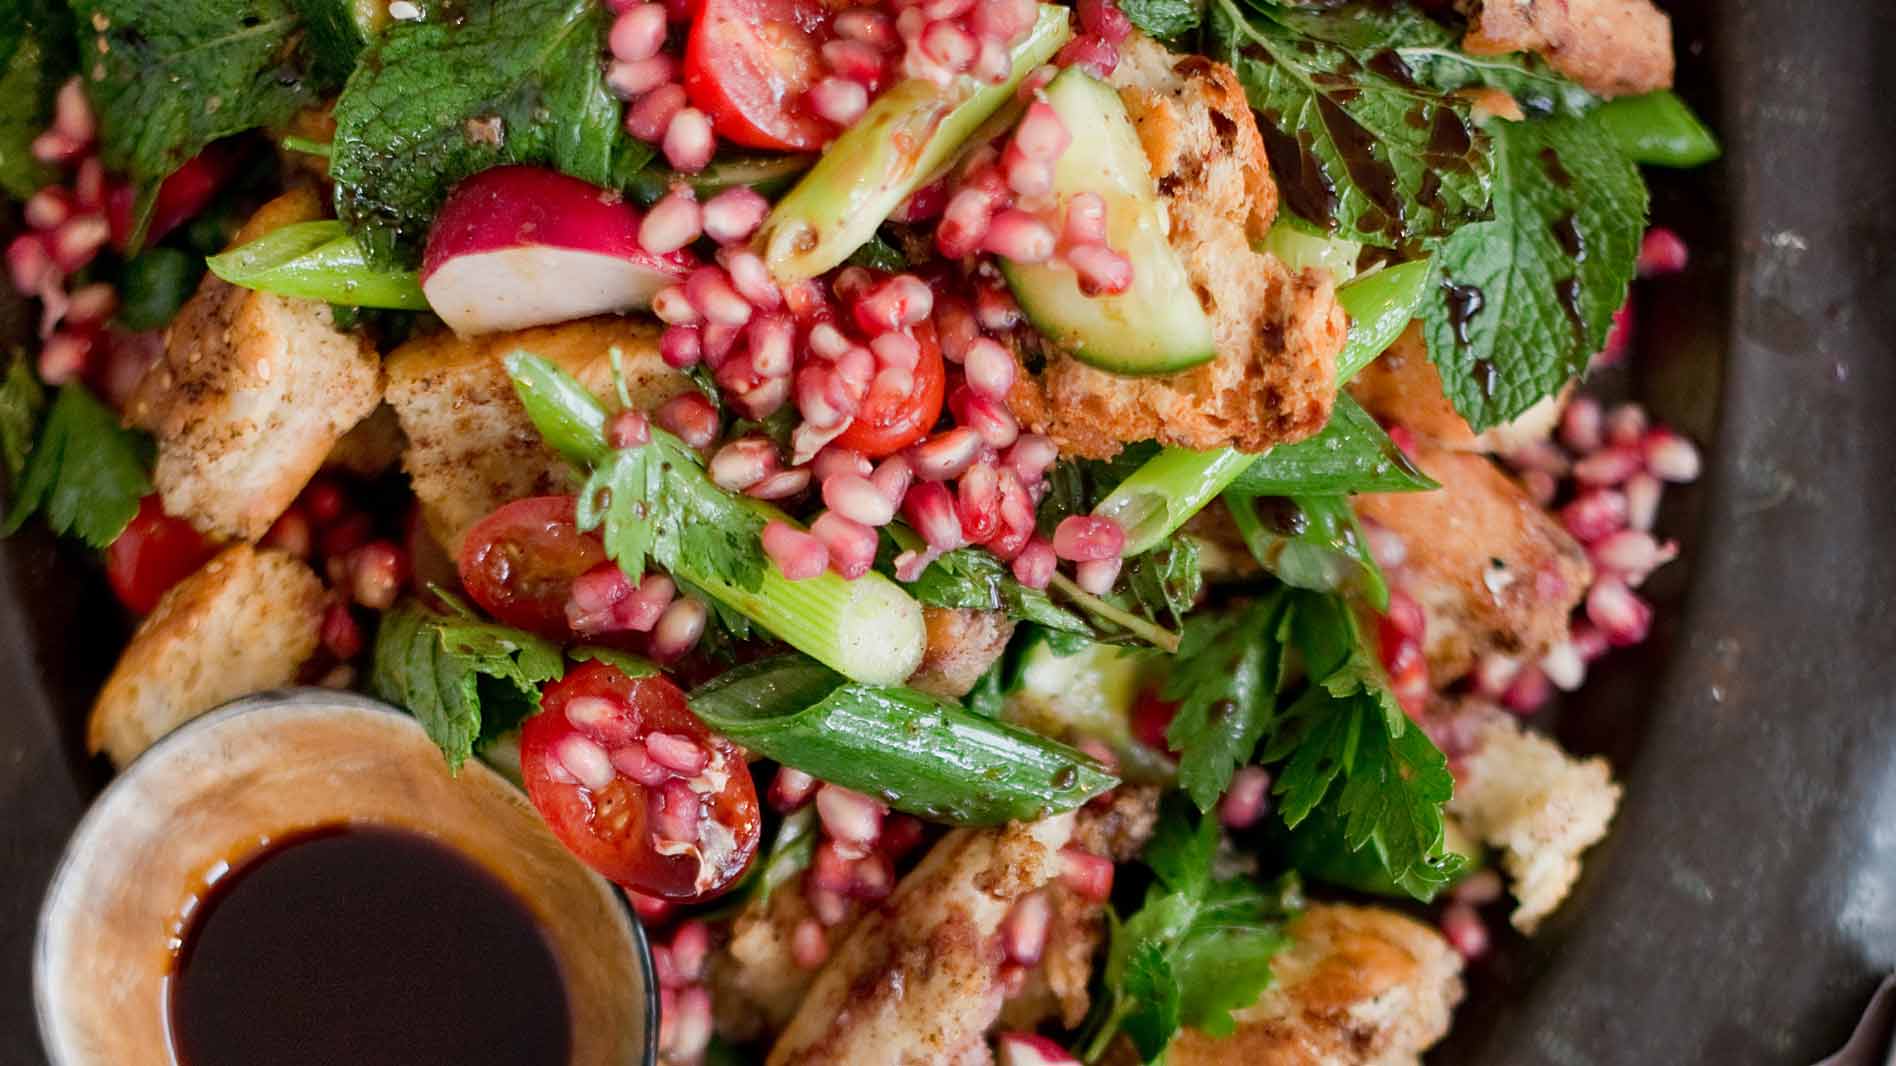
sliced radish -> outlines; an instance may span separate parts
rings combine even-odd
[[[998,1035],[996,1047],[996,1059],[998,1066],[1079,1066],[1079,1061],[1059,1045],[1048,1038],[1034,1034],[1015,1032],[1009,1032]]]
[[[638,210],[616,193],[543,168],[507,165],[477,174],[458,185],[444,203],[430,231],[419,278],[432,309],[458,333],[473,334],[561,322],[607,312],[649,308],[656,293],[681,281],[697,263],[687,249],[654,256],[638,240],[642,219]]]

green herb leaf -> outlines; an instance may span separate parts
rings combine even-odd
[[[1259,499],[1227,491],[1225,501],[1239,532],[1254,558],[1283,582],[1294,587],[1326,592],[1358,593],[1379,610],[1387,610],[1389,590],[1379,567],[1368,552],[1366,539],[1347,496],[1306,496]]]
[[[985,550],[966,548],[943,553],[914,581],[905,586],[910,595],[925,605],[954,609],[999,610],[1016,620],[1032,622],[1051,629],[1090,635],[1094,629],[1077,614],[1053,603],[1044,591],[1021,585],[1004,563]],[[892,561],[895,552],[884,543],[885,563]]]
[[[1157,548],[1133,557],[1126,565],[1125,588],[1146,616],[1156,622],[1176,627],[1184,625],[1186,615],[1195,605],[1203,586],[1203,577],[1199,562],[1198,542],[1190,537],[1172,536]]]
[[[311,73],[301,18],[287,0],[177,0],[157,5],[141,0],[73,0],[87,89],[101,125],[101,153],[108,168],[129,173],[138,186],[131,246],[139,246],[160,182],[213,141],[257,127],[282,123],[300,108],[315,102],[325,87]],[[422,171],[411,156],[404,165]]]
[[[616,187],[650,160],[650,149],[626,136],[620,125],[620,103],[605,89],[599,56],[610,15],[594,0],[494,0],[466,7],[458,19],[394,24],[368,48],[338,101],[331,173],[337,185],[337,213],[361,239],[372,262],[412,264],[438,205],[453,185],[474,173],[505,163],[541,163],[595,184]]]
[[[382,616],[368,684],[378,697],[408,709],[442,751],[451,770],[457,772],[478,746],[511,729],[538,710],[542,685],[563,675],[563,661],[559,647],[539,637],[500,625],[437,613],[408,600]]]
[[[205,265],[221,279],[241,287],[348,306],[422,311],[430,309],[415,272],[369,264],[359,243],[340,221],[324,220],[289,224],[238,247],[208,258]]]
[[[1415,46],[1395,48],[1395,55],[1409,75],[1418,82],[1443,91],[1453,91],[1475,86],[1499,89],[1509,93],[1530,117],[1554,115],[1578,116],[1600,105],[1599,98],[1555,71],[1539,57],[1530,53],[1476,56],[1451,47]]]
[[[12,506],[0,535],[13,535],[36,510],[55,533],[75,535],[96,549],[104,549],[121,533],[137,511],[141,499],[153,490],[149,472],[149,438],[122,427],[116,414],[94,397],[82,384],[62,385],[17,483]]]
[[[169,322],[188,299],[205,269],[202,258],[175,248],[159,246],[148,248],[131,259],[124,265],[119,284],[121,300],[116,320],[127,329],[138,331],[161,328]]]
[[[1291,633],[1313,682],[1285,712],[1262,759],[1267,762],[1285,760],[1274,786],[1285,826],[1294,829],[1320,804],[1328,804],[1344,825],[1344,841],[1351,852],[1370,847],[1394,883],[1418,898],[1427,899],[1456,876],[1465,864],[1464,858],[1446,851],[1442,809],[1452,794],[1453,780],[1443,755],[1398,706],[1348,604],[1334,597],[1301,593],[1290,606]]]
[[[1409,459],[1374,419],[1346,393],[1337,394],[1330,421],[1318,435],[1295,444],[1277,447],[1256,460],[1230,484],[1228,491],[1249,496],[1297,496],[1424,491],[1440,487]]]
[[[1392,248],[1420,238],[1443,237],[1487,213],[1489,164],[1487,139],[1473,126],[1467,100],[1385,73],[1376,56],[1394,47],[1448,46],[1453,34],[1411,7],[1359,2],[1316,14],[1275,6],[1246,15],[1234,0],[1209,0],[1209,53],[1233,67],[1261,124],[1286,203],[1297,215],[1350,239]]]
[[[898,274],[909,267],[908,259],[899,248],[878,233],[851,254],[845,262],[849,264]]]
[[[58,171],[32,156],[31,143],[49,126],[58,88],[75,63],[68,17],[62,6],[47,0],[17,0],[0,10],[0,191],[21,202],[55,179]]]
[[[1463,227],[1440,245],[1436,258],[1445,279],[1441,291],[1422,305],[1429,351],[1457,410],[1477,432],[1509,420],[1564,386],[1603,346],[1614,314],[1626,299],[1647,217],[1648,192],[1637,170],[1592,123],[1582,119],[1552,118],[1532,122],[1491,124],[1495,155],[1494,220]]]
[[[1180,37],[1198,28],[1203,18],[1201,0],[1122,0],[1119,6],[1136,28],[1154,38],[1165,39]]]
[[[23,349],[15,349],[4,377],[0,382],[0,459],[4,461],[10,483],[17,485],[22,476],[39,430],[40,422],[46,406],[45,391],[34,370],[31,359]]]
[[[576,516],[580,531],[602,529],[606,551],[635,582],[645,572],[649,558],[671,571],[683,570],[753,591],[760,587],[766,563],[760,543],[765,520],[758,512],[734,500],[705,476],[696,454],[670,433],[654,428],[647,444],[618,450],[594,467],[579,495]]]
[[[1179,649],[1161,695],[1180,706],[1166,733],[1167,744],[1179,753],[1179,782],[1200,810],[1210,810],[1224,793],[1237,767],[1247,764],[1273,720],[1283,668],[1280,626],[1288,599],[1281,589],[1232,610],[1199,612],[1187,620]]]

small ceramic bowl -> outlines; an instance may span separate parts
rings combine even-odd
[[[35,1003],[40,1030],[52,1066],[173,1066],[164,1000],[172,940],[191,901],[222,863],[234,863],[287,832],[336,823],[379,825],[419,833],[459,851],[508,885],[539,921],[563,970],[572,1017],[573,1066],[647,1066],[656,1061],[657,997],[645,935],[622,893],[581,865],[552,836],[522,793],[502,776],[472,760],[454,777],[414,719],[385,704],[348,694],[306,689],[251,696],[196,720],[166,737],[133,762],[97,799],[72,836],[42,906],[33,960]]]

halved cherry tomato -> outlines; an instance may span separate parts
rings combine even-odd
[[[914,336],[919,343],[920,353],[908,394],[898,394],[872,387],[854,419],[835,442],[840,447],[854,450],[870,457],[880,457],[892,454],[922,438],[940,417],[945,389],[945,372],[943,360],[932,323],[924,322],[914,328]]]
[[[530,498],[508,503],[480,521],[466,535],[458,562],[462,584],[481,609],[505,624],[560,640],[572,636],[565,612],[574,579],[608,559],[599,536],[579,533],[575,524],[575,498],[567,495]]]
[[[691,902],[715,895],[735,882],[754,858],[760,833],[759,804],[746,760],[729,741],[710,732],[688,709],[682,690],[659,674],[633,679],[615,667],[593,661],[573,669],[543,692],[541,712],[524,723],[521,738],[521,770],[527,793],[557,838],[586,864],[619,885],[653,897]],[[678,764],[696,760],[689,773]]]
[[[107,576],[116,594],[129,610],[141,615],[151,612],[166,591],[201,567],[218,549],[185,520],[165,514],[159,495],[155,493],[142,498],[137,514],[105,551]]]
[[[165,178],[158,191],[143,243],[150,246],[201,211],[234,171],[238,158],[238,148],[220,141],[209,146]],[[131,184],[120,184],[108,195],[107,212],[113,246],[121,251],[125,250],[131,234],[135,189]]]
[[[1134,738],[1155,752],[1168,753],[1171,749],[1165,735],[1179,708],[1178,704],[1162,699],[1157,688],[1148,688],[1141,692],[1130,717],[1130,728]]]
[[[710,117],[717,135],[746,147],[776,151],[809,151],[819,149],[834,134],[834,127],[810,111],[805,99],[808,90],[827,73],[819,49],[827,34],[829,10],[820,0],[702,0],[690,31],[685,60],[684,84],[692,104]]]

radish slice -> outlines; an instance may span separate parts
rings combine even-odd
[[[997,1040],[996,1059],[998,1066],[1079,1066],[1079,1061],[1052,1040],[1038,1035],[1018,1032],[1001,1033]]]
[[[474,334],[561,322],[608,312],[649,308],[657,292],[682,280],[697,263],[684,248],[662,256],[648,253],[639,242],[640,212],[616,193],[546,169],[527,166],[503,166],[480,173],[459,184],[444,203],[430,231],[419,279],[432,308],[457,334]]]

